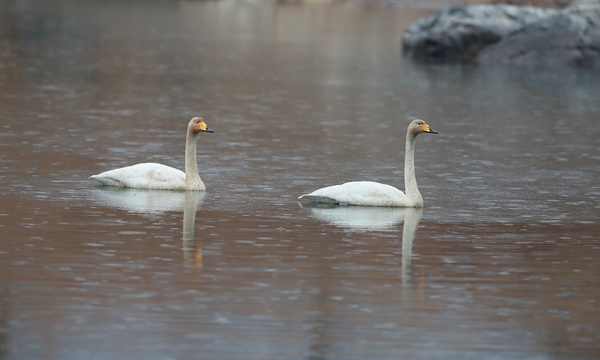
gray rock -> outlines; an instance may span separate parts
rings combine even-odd
[[[482,5],[454,7],[440,11],[437,15],[420,20],[409,27],[403,35],[403,51],[405,55],[420,61],[523,65],[528,66],[564,66],[600,68],[600,0],[579,0],[563,10],[548,9],[507,5]]]
[[[403,36],[403,51],[405,55],[422,61],[445,62],[474,62],[477,56],[482,49],[501,40],[511,33],[530,23],[557,13],[558,10],[508,5],[475,5],[473,6],[457,6],[442,10],[436,15],[422,19],[411,25],[405,32]]]
[[[593,4],[577,4],[549,17],[527,25],[512,33],[500,42],[482,49],[476,61],[481,64],[498,63],[531,66],[555,67],[560,66],[595,68],[600,68],[600,2]]]

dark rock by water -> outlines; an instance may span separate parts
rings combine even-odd
[[[407,29],[403,37],[403,50],[405,55],[420,61],[491,64],[496,63],[535,66],[566,66],[600,68],[600,3],[596,0],[577,1],[563,10],[505,5],[481,5],[452,7],[441,11],[435,15],[416,22]]]

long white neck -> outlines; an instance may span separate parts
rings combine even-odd
[[[404,171],[405,187],[405,191],[408,198],[411,203],[410,206],[419,206],[419,207],[423,205],[423,200],[418,188],[416,179],[415,170],[414,159],[415,145],[416,135],[408,131],[407,133],[405,155],[405,166]]]
[[[197,161],[196,157],[197,139],[198,135],[193,133],[192,131],[188,131],[186,139],[185,156],[185,163],[186,185],[186,190],[205,190],[205,186],[199,175]]]

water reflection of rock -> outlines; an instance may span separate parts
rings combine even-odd
[[[117,188],[111,187],[99,187],[92,192],[95,201],[104,206],[123,209],[129,212],[148,217],[156,217],[168,212],[176,212],[183,211],[183,230],[182,234],[183,246],[184,265],[198,267],[202,267],[202,246],[201,241],[195,239],[194,230],[196,211],[202,203],[205,192],[189,191],[183,192],[154,190],[132,189]]]
[[[415,233],[423,212],[423,208],[395,208],[373,207],[343,206],[328,207],[316,206],[308,207],[312,215],[316,218],[341,228],[354,232],[385,231],[395,230],[400,223],[404,221],[402,236],[402,266],[401,270],[404,283],[410,282],[412,249]]]

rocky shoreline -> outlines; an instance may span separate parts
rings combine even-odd
[[[411,25],[403,34],[403,52],[405,56],[421,62],[481,64],[501,64],[527,66],[590,68],[600,69],[600,2],[596,0],[578,0],[561,9],[500,4],[453,6],[439,11],[436,15],[422,19]]]

